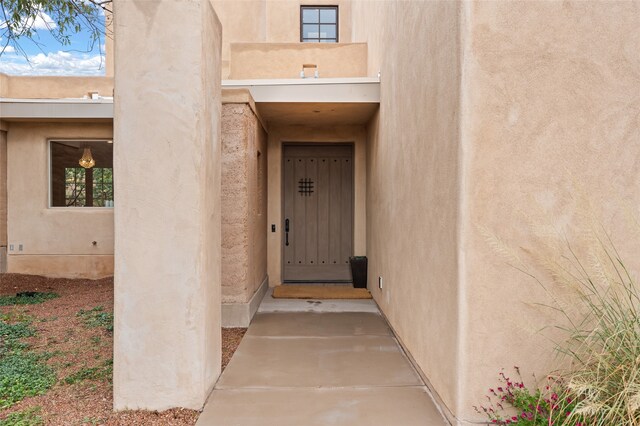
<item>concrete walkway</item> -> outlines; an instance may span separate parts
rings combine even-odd
[[[419,376],[408,361],[375,304],[371,300],[330,301],[276,300],[268,293],[232,360],[216,385],[196,426],[235,426],[272,425],[282,426],[385,425],[443,425],[447,424],[436,408]]]

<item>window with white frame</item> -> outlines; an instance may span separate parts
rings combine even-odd
[[[302,42],[321,42],[338,43],[338,6],[301,6],[301,34],[300,38]]]
[[[51,140],[50,145],[50,207],[113,207],[113,145],[110,141]]]

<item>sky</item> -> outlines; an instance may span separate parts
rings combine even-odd
[[[36,30],[34,37],[38,44],[24,37],[19,40],[21,48],[26,52],[28,59],[10,46],[0,57],[0,72],[12,75],[50,75],[101,76],[105,74],[104,51],[104,39],[101,47],[97,42],[92,50],[88,51],[90,38],[87,32],[71,35],[71,45],[62,45],[52,37],[46,24],[47,20],[50,26],[55,25],[46,14],[42,13],[33,25]],[[6,41],[0,37],[0,50]],[[2,32],[2,22],[0,22],[0,35]],[[102,53],[99,51],[102,46]]]

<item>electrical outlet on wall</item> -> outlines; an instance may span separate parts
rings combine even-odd
[[[23,244],[19,244],[18,249],[18,251],[23,251]]]
[[[15,245],[11,244],[9,246],[9,251],[14,251],[14,246]]]
[[[378,278],[378,285],[379,289],[382,289],[383,287],[383,279],[380,275]]]

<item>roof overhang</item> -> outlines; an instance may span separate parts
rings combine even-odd
[[[24,99],[0,98],[0,119],[7,121],[20,121],[63,120],[113,119],[113,98],[101,98],[96,100],[88,99]]]
[[[378,107],[380,100],[380,84],[378,78],[327,78],[319,79],[310,78],[302,79],[223,80],[222,89],[243,89],[249,92],[262,116],[269,122],[281,124],[315,124],[319,125],[340,124],[365,124]],[[113,120],[113,98],[103,97],[98,99],[26,99],[0,98],[0,120],[8,122],[13,121],[62,121]]]
[[[222,80],[222,89],[245,89],[249,90],[255,102],[260,103],[264,102],[269,103],[380,103],[380,83],[378,78],[326,78],[320,79],[307,78],[303,79],[272,79],[250,80]]]
[[[296,79],[223,80],[222,89],[243,89],[249,92],[261,117],[269,124],[288,125],[309,125],[320,126],[333,125],[366,124],[378,108],[380,100],[380,83],[378,78],[319,78]]]

